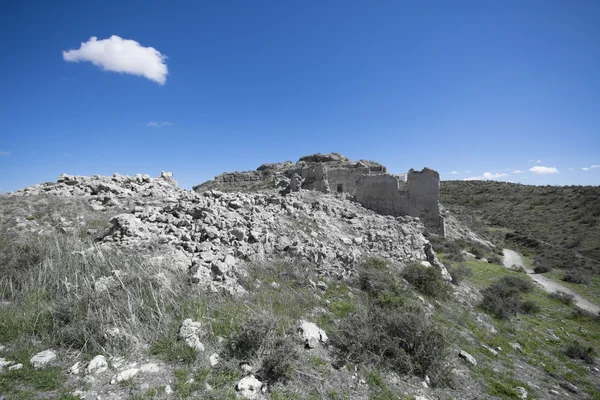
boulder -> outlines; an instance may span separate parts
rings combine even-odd
[[[464,359],[469,363],[474,366],[478,365],[477,364],[477,362],[474,357],[465,351],[463,350],[462,349],[459,353],[459,357]]]
[[[262,396],[262,391],[263,383],[257,379],[252,375],[240,379],[236,386],[237,395],[242,398],[252,400],[260,399]]]
[[[319,343],[326,345],[328,342],[328,338],[325,332],[312,322],[308,322],[304,320],[300,320],[298,324],[297,332],[300,337],[303,341],[306,348],[309,349],[315,348]]]
[[[201,352],[205,350],[204,346],[201,342],[199,336],[201,333],[201,322],[196,322],[191,319],[187,319],[183,321],[178,334],[180,339],[184,340],[187,345],[197,351]]]
[[[39,369],[44,367],[48,365],[53,362],[57,357],[57,353],[49,349],[36,354],[30,359],[30,363],[35,369]]]
[[[108,364],[106,359],[105,356],[101,355],[97,355],[91,360],[86,368],[87,373],[90,374],[99,374],[107,370],[108,368]]]

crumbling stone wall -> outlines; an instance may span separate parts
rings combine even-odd
[[[370,168],[365,166],[366,167],[354,167],[350,168],[344,167],[329,167],[326,171],[330,189],[333,192],[354,194],[356,189],[356,183],[361,176],[366,174],[370,174]]]
[[[194,187],[194,190],[200,192],[214,188],[225,191],[249,191],[265,189],[283,188],[282,194],[298,190],[301,184],[301,189],[314,190],[326,193],[344,192],[355,196],[356,200],[364,206],[382,214],[399,216],[404,215],[419,217],[429,230],[443,234],[443,220],[439,214],[439,175],[436,171],[426,168],[421,171],[410,170],[407,174],[397,175],[388,175],[386,167],[374,161],[362,160],[353,162],[339,153],[317,154],[302,157],[295,165],[289,161],[281,163],[263,164],[255,171],[227,173],[218,176],[213,180]]]
[[[433,170],[426,168],[421,171],[410,170],[404,182],[401,177],[387,174],[383,175],[362,175],[356,183],[355,199],[364,207],[385,215],[406,215],[419,217],[428,229],[439,234],[444,234],[444,223],[439,211],[439,174]]]

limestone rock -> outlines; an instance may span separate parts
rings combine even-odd
[[[518,396],[522,399],[527,399],[528,395],[528,393],[526,389],[522,387],[515,387],[514,390]]]
[[[306,348],[311,349],[316,347],[320,343],[324,345],[328,343],[328,338],[325,332],[312,322],[308,322],[304,320],[300,320],[298,324],[297,332],[303,341]]]
[[[135,368],[130,368],[119,373],[111,380],[111,384],[113,385],[124,381],[128,381],[132,379],[139,371],[139,369]]]
[[[182,324],[179,331],[179,336],[189,347],[193,348],[197,351],[201,352],[205,350],[204,346],[201,342],[199,336],[201,333],[201,322],[196,322],[191,319],[185,319]]]
[[[8,370],[11,371],[19,370],[19,369],[23,368],[23,364],[19,363],[12,365],[8,367]]]
[[[465,351],[463,350],[462,349],[459,353],[459,357],[460,357],[464,359],[469,363],[474,366],[478,365],[477,364],[477,362],[474,357]]]
[[[254,400],[262,398],[262,392],[261,390],[263,385],[262,382],[257,379],[252,375],[240,379],[236,386],[237,396],[245,399]]]
[[[108,364],[106,359],[105,356],[101,355],[97,355],[90,361],[86,368],[87,373],[90,374],[100,374],[108,369]]]
[[[44,367],[53,362],[57,357],[57,353],[49,349],[36,354],[30,359],[30,363],[35,369],[39,369]]]
[[[216,352],[209,357],[209,360],[211,367],[216,367],[214,366],[218,365],[220,359],[218,354]]]

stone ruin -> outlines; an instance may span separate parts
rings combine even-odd
[[[396,175],[388,173],[387,168],[379,163],[367,160],[351,161],[340,153],[318,154],[301,157],[295,165],[290,161],[262,165],[255,171],[224,173],[207,182],[192,188],[199,193],[212,188],[227,191],[251,191],[265,189],[281,188],[284,193],[301,189],[314,190],[326,193],[347,193],[363,206],[383,215],[419,217],[427,229],[434,233],[444,235],[444,218],[440,215],[439,200],[439,190],[440,180],[438,172],[428,168],[418,171],[411,169],[408,173]]]

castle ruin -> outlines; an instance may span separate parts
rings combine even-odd
[[[355,162],[338,153],[306,155],[295,164],[289,161],[281,163],[263,164],[255,171],[225,173],[218,176],[213,180],[194,187],[197,192],[216,188],[229,191],[236,190],[244,191],[280,187],[285,187],[289,190],[305,189],[319,191],[325,193],[348,193],[364,207],[384,215],[419,217],[428,230],[437,234],[444,235],[444,221],[439,209],[439,192],[440,178],[437,172],[428,168],[418,171],[411,169],[407,174],[393,175],[388,173],[386,167],[374,161],[362,160]]]

